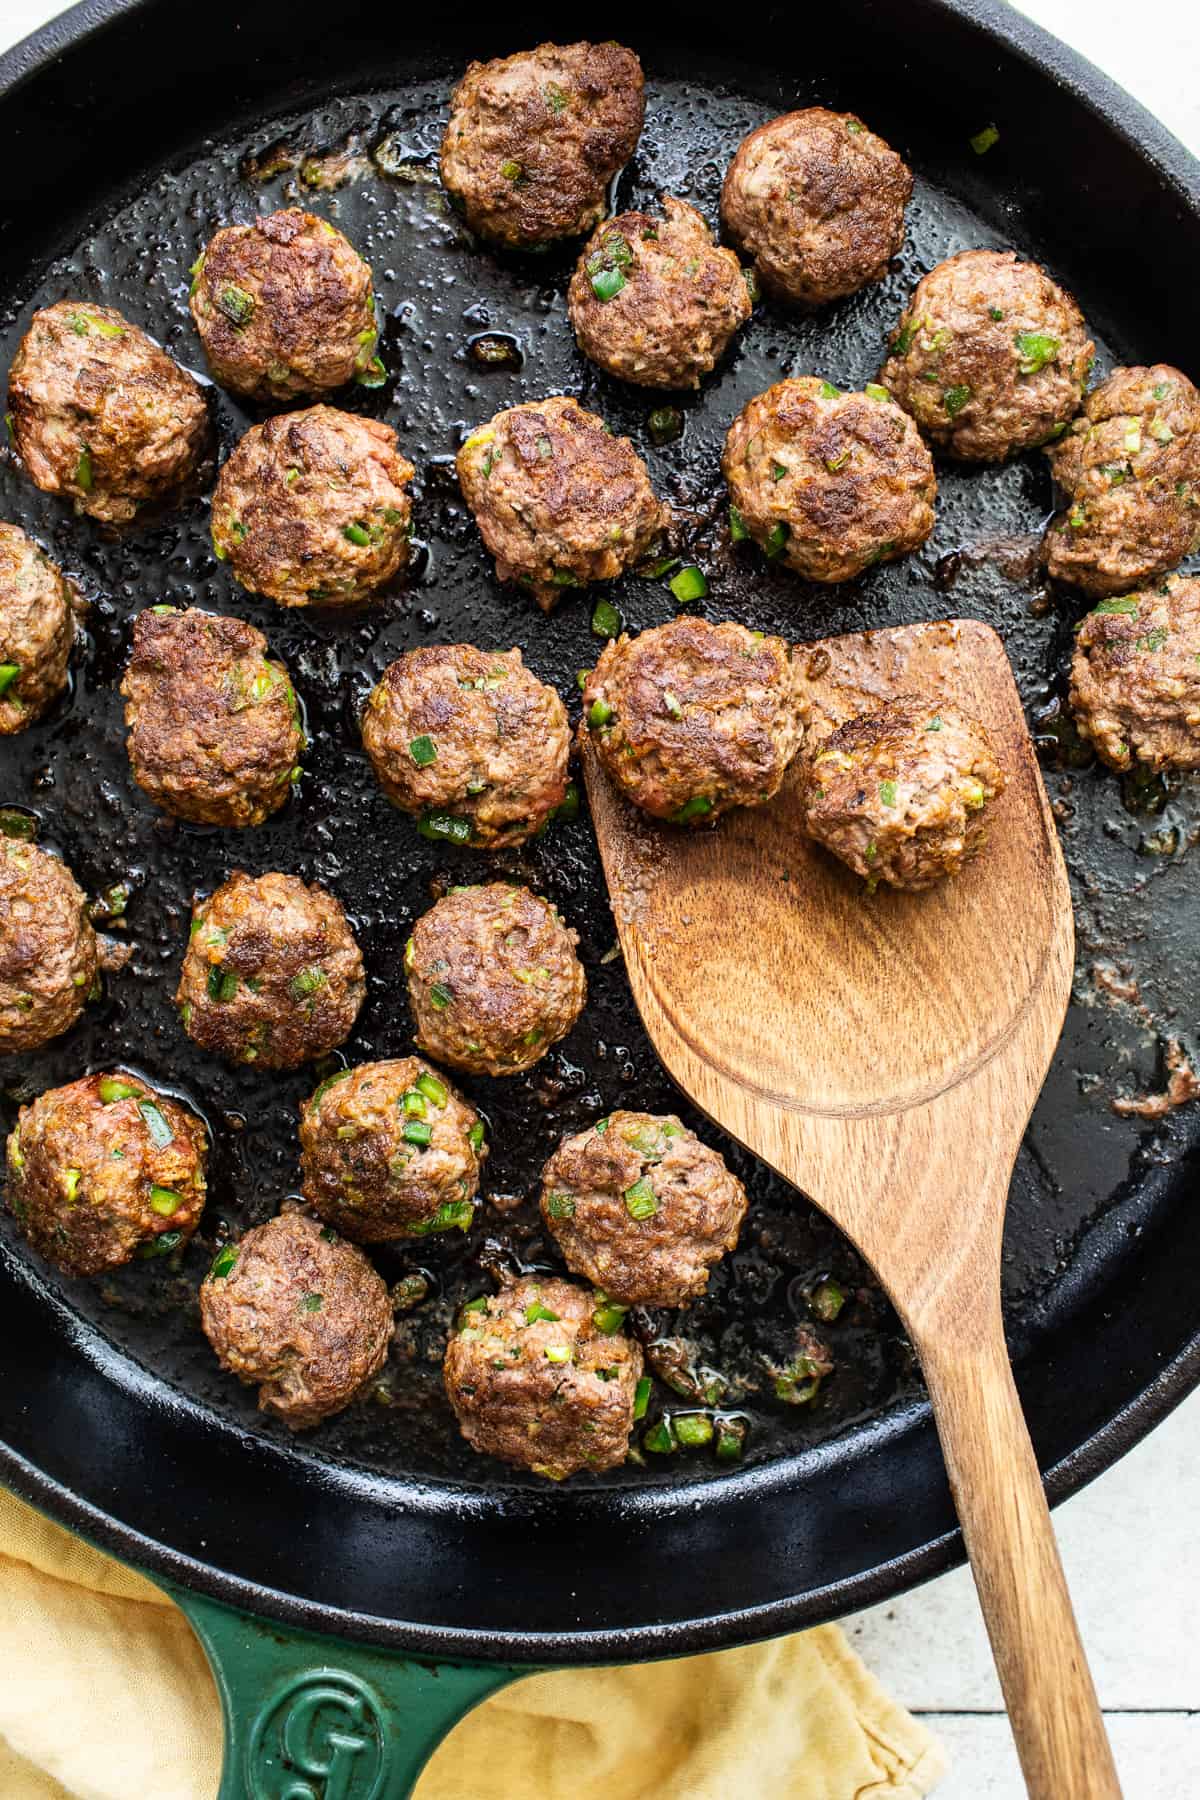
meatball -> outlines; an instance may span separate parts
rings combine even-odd
[[[111,308],[75,301],[64,301],[36,313],[12,363],[9,378],[9,403],[15,446],[33,482],[44,491],[73,498],[76,510],[104,522],[127,523],[144,502],[161,499],[176,489],[195,467],[208,439],[208,413],[200,386],[142,331]]]
[[[233,827],[259,825],[284,804],[305,741],[296,697],[284,664],[267,660],[264,635],[244,621],[197,610],[156,606],[139,614],[134,623],[132,656],[120,689],[126,700],[127,747],[134,779],[154,802],[176,817],[197,823]]]
[[[497,579],[526,586],[543,610],[551,610],[566,589],[614,579],[642,559],[664,528],[665,514],[652,489],[646,467],[628,439],[611,434],[601,419],[563,395],[505,410],[470,435],[457,454],[458,479],[488,551],[494,556]]]
[[[1019,261],[1012,251],[969,250],[941,263],[918,283],[890,340],[892,352],[879,377],[931,441],[957,459],[994,462],[1045,442],[1075,417],[1094,358],[1094,347],[1077,303],[1036,265]]]
[[[173,1248],[193,1234],[205,1205],[206,1130],[201,1121],[177,1101],[160,1093],[135,1075],[120,1072],[85,1077],[47,1092],[21,1110],[7,1144],[7,1205],[35,1251],[70,1275],[93,1275],[129,1262],[136,1254],[153,1255]]]
[[[363,719],[363,742],[381,787],[398,809],[418,816],[423,836],[490,849],[520,844],[541,830],[566,794],[571,735],[565,708],[557,692],[524,667],[521,651],[485,652],[468,645],[419,647],[390,664],[369,698]]]
[[[356,377],[377,380],[377,333],[371,270],[339,230],[313,214],[293,206],[247,224],[223,227],[211,238],[195,266],[189,306],[214,379],[228,389],[256,400],[279,403],[333,391]]]
[[[734,334],[749,318],[753,307],[746,280],[734,252],[717,246],[701,214],[678,199],[666,195],[662,203],[664,218],[631,211],[600,225],[584,249],[569,286],[569,317],[581,350],[592,361],[619,379],[650,388],[696,388],[721,358]]]
[[[641,1347],[621,1331],[598,1326],[596,1300],[590,1291],[560,1278],[528,1277],[507,1283],[498,1294],[468,1303],[447,1346],[443,1367],[446,1390],[463,1435],[475,1450],[557,1481],[586,1468],[598,1472],[621,1464],[627,1455],[643,1361]]]
[[[541,1213],[571,1272],[585,1276],[619,1304],[679,1307],[704,1292],[711,1268],[735,1247],[747,1204],[745,1190],[718,1153],[701,1142],[677,1117],[618,1111],[578,1135],[563,1139],[542,1173]]]
[[[61,571],[19,527],[0,521],[0,737],[22,731],[44,713],[64,689],[75,628],[72,592]]]
[[[893,560],[923,545],[933,531],[936,482],[932,460],[911,418],[880,388],[844,393],[828,382],[805,376],[782,381],[749,402],[734,421],[726,438],[722,464],[734,509],[734,520],[766,551],[809,580],[827,583],[849,580],[877,562]]]
[[[97,940],[86,915],[86,898],[64,863],[30,843],[0,835],[0,1054],[34,1050],[71,1028],[81,1012],[98,973]]]
[[[1154,769],[1200,769],[1200,579],[1175,576],[1155,588],[1104,601],[1080,623],[1071,671],[1071,703],[1081,736],[1092,743],[1102,760],[1117,771],[1128,770],[1135,761]]]
[[[301,1110],[300,1134],[304,1194],[319,1215],[355,1241],[374,1243],[470,1227],[483,1159],[487,1156],[483,1123],[472,1107],[421,1058],[409,1057],[365,1064],[336,1074],[322,1082]]]
[[[519,249],[586,232],[604,215],[607,185],[635,149],[644,117],[643,73],[636,54],[618,45],[581,43],[564,46],[545,43],[532,50],[485,63],[472,63],[452,93],[450,117],[441,147],[441,175],[445,187],[473,230],[502,245]]]
[[[582,714],[605,771],[629,800],[651,814],[683,824],[709,824],[733,806],[761,804],[777,792],[802,736],[802,704],[789,645],[731,622],[716,624],[685,615],[631,638],[625,635],[608,643],[585,683]]]
[[[320,405],[270,418],[244,435],[221,469],[212,501],[212,533],[215,552],[242,586],[288,607],[359,603],[392,579],[408,561],[411,507],[406,487],[415,469],[399,452],[395,433],[389,425]]]
[[[801,758],[801,795],[806,832],[874,886],[880,880],[902,890],[921,890],[958,871],[982,849],[987,839],[987,806],[1007,783],[984,727],[953,705],[904,694],[845,722]]]
[[[743,139],[726,173],[721,194],[721,217],[727,233],[753,262],[765,289],[783,299],[819,303],[845,296],[882,277],[904,241],[904,213],[913,188],[913,175],[901,158],[854,115],[810,107],[772,119]]]
[[[270,1219],[219,1251],[199,1290],[200,1323],[223,1368],[248,1385],[259,1385],[258,1408],[276,1415],[294,1431],[311,1427],[345,1408],[385,1363],[393,1328],[393,1314],[386,1284],[359,1249],[342,1241],[326,1226],[296,1210]]]
[[[255,1062],[267,1068],[294,1068],[341,1045],[351,1032],[365,996],[363,960],[340,903],[322,888],[286,874],[269,873],[253,878],[239,869],[207,899],[196,904],[176,997],[185,1031],[201,1047],[234,1062]]]
[[[564,925],[555,907],[526,888],[499,882],[452,889],[416,922],[405,955],[410,999],[419,1047],[443,1063],[478,1075],[505,1076],[529,1070],[577,1022],[586,998],[586,978],[576,953],[578,934]]]
[[[1087,396],[1081,416],[1047,452],[1055,479],[1068,497],[1068,506],[1049,525],[1043,545],[1049,574],[1094,596],[1120,594],[1171,569],[1200,546],[1200,394],[1187,377],[1168,365],[1118,369]]]

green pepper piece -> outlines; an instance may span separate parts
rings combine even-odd
[[[174,1132],[162,1111],[152,1100],[142,1099],[138,1103],[138,1107],[154,1146],[159,1149],[164,1148],[174,1141]]]
[[[671,592],[679,603],[687,604],[705,597],[708,591],[708,585],[705,575],[699,567],[692,565],[680,570],[672,579],[669,584]]]
[[[606,599],[600,599],[594,607],[591,619],[591,630],[595,636],[610,639],[618,635],[622,628],[622,618],[616,607]]]
[[[119,1078],[108,1076],[101,1079],[98,1090],[102,1104],[109,1105],[127,1098],[138,1097],[142,1091],[139,1087]]]

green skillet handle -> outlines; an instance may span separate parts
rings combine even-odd
[[[222,1702],[225,1730],[225,1758],[218,1800],[407,1800],[431,1752],[464,1714],[490,1694],[528,1671],[494,1666],[419,1662],[344,1640],[312,1636],[230,1608],[171,1585],[163,1584],[193,1625],[210,1662]]]

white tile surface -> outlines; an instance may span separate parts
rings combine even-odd
[[[1140,0],[1135,8],[1126,0],[1026,0],[1020,10],[1081,51],[1137,97],[1184,141],[1200,154],[1200,83],[1197,79],[1200,44],[1196,0]],[[51,0],[0,0],[0,49],[18,40],[63,9]]]
[[[1197,1565],[1195,1544],[1200,1507],[1200,1396],[1198,1392],[1121,1462],[1055,1512],[1055,1524],[1099,1695],[1105,1708],[1139,1714],[1200,1711],[1200,1652],[1193,1618]],[[929,1713],[968,1713],[1000,1707],[999,1692],[968,1572],[962,1568],[887,1604],[853,1616],[844,1623],[853,1645],[890,1690],[911,1709]],[[1133,1788],[1132,1796],[1169,1800],[1200,1795],[1199,1781],[1188,1789]]]
[[[53,4],[47,4],[47,0],[0,0],[0,47],[7,47],[32,31],[49,18],[66,9]]]
[[[1119,1713],[1107,1717],[1113,1750],[1126,1800],[1193,1800],[1200,1791],[1200,1716],[1178,1714],[1163,1715]],[[1006,1722],[1001,1716],[931,1715],[924,1721],[940,1736],[951,1762],[950,1772],[937,1791],[936,1800],[1025,1800],[1025,1791]]]
[[[1194,1624],[1198,1563],[1195,1546],[1200,1504],[1200,1397],[1198,1392],[1121,1462],[1054,1514],[1065,1566],[1128,1800],[1195,1800],[1200,1793],[1200,1650]],[[1023,1800],[1024,1794],[991,1660],[969,1575],[965,1568],[843,1622],[852,1643],[889,1690],[940,1734],[951,1756],[951,1772],[937,1800]]]
[[[1200,1502],[1200,1401],[1197,1394],[1143,1445],[1055,1515],[1064,1556],[1128,1800],[1196,1800],[1200,1793],[1200,1651],[1193,1619],[1198,1585],[1195,1543]],[[937,1800],[1022,1800],[1023,1792],[1005,1718],[995,1713],[1000,1699],[969,1579],[963,1570],[846,1622],[851,1639],[892,1692],[940,1731],[954,1762]],[[1027,0],[1023,10],[1082,51],[1136,95],[1194,150],[1200,152],[1200,9],[1190,0],[1067,0]],[[0,0],[0,46],[17,40],[59,9],[43,0]]]
[[[1081,52],[1136,97],[1194,151],[1200,154],[1200,85],[1197,80],[1200,57],[1200,17],[1194,0],[1142,0],[1134,7],[1126,0],[1024,0],[1019,9]]]
[[[1198,1800],[1200,1785],[1200,1651],[1193,1621],[1200,1563],[1195,1550],[1200,1503],[1200,1399],[1197,1393],[1128,1457],[1054,1514],[1063,1557],[1128,1800]],[[969,1575],[963,1569],[846,1622],[852,1642],[889,1689],[940,1733],[951,1755],[951,1770],[937,1800],[1023,1800],[1024,1792],[1005,1718],[986,1712],[999,1705],[999,1692]],[[1193,0],[1141,0],[1134,14],[1125,0],[1027,0],[1021,9],[1111,74],[1200,155],[1200,11]]]

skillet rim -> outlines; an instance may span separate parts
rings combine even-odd
[[[0,1472],[9,1490],[90,1542],[157,1580],[306,1633],[346,1639],[395,1652],[457,1663],[472,1660],[526,1667],[598,1664],[681,1657],[779,1636],[836,1619],[893,1598],[967,1561],[961,1533],[957,1528],[908,1553],[879,1564],[862,1575],[774,1601],[689,1620],[629,1628],[525,1632],[433,1626],[359,1612],[300,1597],[225,1572],[154,1541],[93,1506],[0,1442]],[[1042,1474],[1049,1504],[1054,1507],[1106,1471],[1200,1385],[1200,1329],[1184,1350],[1103,1427]],[[929,1403],[920,1402],[892,1416],[893,1429],[907,1429],[930,1420]],[[789,1458],[773,1466],[778,1483],[789,1481]],[[672,1492],[677,1504],[686,1505],[690,1489],[681,1485]]]
[[[96,1545],[166,1582],[306,1632],[345,1637],[396,1651],[458,1661],[471,1658],[536,1666],[549,1662],[607,1662],[683,1655],[781,1634],[879,1603],[966,1560],[960,1532],[953,1530],[858,1575],[795,1595],[690,1620],[620,1629],[524,1632],[437,1627],[358,1612],[290,1594],[230,1573],[159,1543],[104,1512],[0,1441],[0,1475],[11,1490]],[[982,40],[1049,76],[1158,177],[1200,219],[1200,162],[1149,110],[1087,59],[1002,0],[922,0],[926,8],[966,25]],[[1054,1506],[1115,1463],[1200,1384],[1200,1322],[1181,1350],[1100,1428],[1042,1473],[1050,1502]],[[81,0],[0,54],[0,113],[8,97],[69,50],[108,26],[163,0]],[[893,1416],[893,1430],[929,1424],[929,1405],[923,1401]],[[758,1484],[772,1486],[789,1481],[790,1458],[756,1473]],[[686,1504],[690,1490],[683,1483],[672,1491],[676,1504]]]

